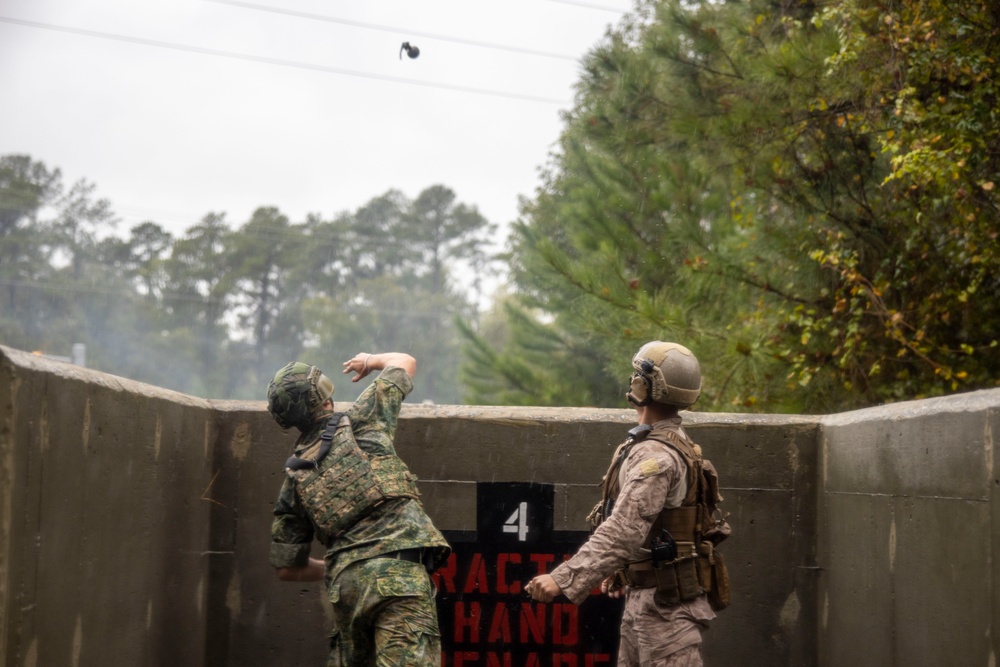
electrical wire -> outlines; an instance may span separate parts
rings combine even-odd
[[[434,88],[456,92],[474,94],[563,106],[568,106],[570,102],[563,100],[450,84],[408,79],[347,69],[218,50],[201,47],[184,45],[125,35],[19,19],[0,15],[0,22],[34,28],[43,29],[83,36],[199,54],[300,69],[423,87]]]
[[[617,8],[585,2],[581,2],[573,0],[548,0],[551,2],[582,7],[590,9],[593,9],[621,14],[627,13],[628,10],[624,10]]]
[[[577,62],[579,57],[512,46],[409,30],[323,15],[290,10],[234,0],[204,0],[212,3],[229,5],[243,8],[332,23],[372,30],[403,34],[409,37],[417,37],[442,41],[453,43],[523,54]]]

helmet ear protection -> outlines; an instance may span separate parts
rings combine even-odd
[[[652,400],[653,388],[653,381],[651,376],[653,369],[653,365],[650,360],[645,359],[641,361],[639,369],[633,372],[630,381],[630,390],[626,396],[627,400],[636,407],[642,407],[649,404]]]
[[[658,341],[653,341],[646,344],[637,352],[632,361],[634,372],[630,379],[630,389],[626,396],[627,400],[638,408],[653,402],[685,408],[694,404],[700,394],[701,384],[700,367],[696,358],[690,350],[680,344]]]

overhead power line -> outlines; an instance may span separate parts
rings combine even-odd
[[[290,10],[234,0],[205,0],[210,2],[307,19],[327,22],[373,30],[402,34],[408,37],[417,37],[431,39],[453,43],[523,54],[577,62],[580,57],[481,41],[398,28],[323,15]]]
[[[396,77],[334,67],[224,51],[220,50],[172,43],[118,34],[0,16],[0,22],[96,38],[212,56],[341,75],[452,91],[564,106],[569,105],[568,101],[514,93],[457,85]]]
[[[551,2],[577,6],[620,14],[627,13],[627,10],[623,10],[618,8],[591,3],[572,0],[548,0]]]

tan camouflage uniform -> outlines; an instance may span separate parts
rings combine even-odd
[[[445,539],[432,523],[418,500],[398,497],[379,506],[336,539],[329,541],[325,557],[327,590],[334,609],[334,623],[328,667],[395,666],[440,667],[441,648],[433,582],[422,563],[378,557],[402,550],[432,549],[440,560],[450,551]],[[348,412],[359,448],[372,455],[396,454],[393,443],[402,401],[413,388],[411,377],[400,367],[388,367],[367,387]],[[270,562],[275,567],[300,567],[307,563],[313,538],[322,539],[300,502],[293,482],[286,478],[275,507]],[[320,420],[314,428],[303,434],[296,443],[296,453],[313,446],[324,431],[327,420]]]
[[[671,448],[655,440],[645,439],[632,446],[623,465],[624,481],[610,517],[599,526],[590,538],[573,557],[553,570],[551,576],[570,600],[578,604],[584,601],[592,590],[606,578],[629,562],[649,559],[649,551],[642,546],[654,520],[662,509],[679,507],[687,492],[686,464],[681,456]],[[702,665],[700,650],[702,632],[715,615],[705,595],[669,608],[653,600],[655,588],[627,589],[618,658],[618,667],[694,667]],[[679,416],[653,424],[653,433],[661,429],[682,429]],[[621,445],[615,456],[627,445],[628,441]]]

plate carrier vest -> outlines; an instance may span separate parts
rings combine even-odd
[[[335,413],[330,419],[319,441],[302,452],[289,458],[285,465],[285,473],[295,482],[300,500],[320,534],[318,538],[328,546],[333,541],[379,505],[393,498],[419,498],[419,493],[415,484],[416,478],[397,455],[370,456],[359,447],[355,438],[349,417],[344,413]],[[314,457],[306,457],[315,451]]]
[[[616,573],[615,587],[656,588],[655,600],[670,607],[706,593],[713,610],[721,610],[728,606],[731,600],[728,574],[722,555],[715,546],[731,534],[731,528],[717,506],[723,499],[719,491],[718,474],[711,462],[702,457],[701,448],[678,428],[658,429],[654,432],[649,426],[641,426],[630,430],[628,439],[616,452],[602,485],[602,500],[588,517],[594,529],[610,517],[625,478],[624,461],[635,444],[645,439],[654,440],[676,451],[684,459],[687,469],[687,492],[680,507],[662,510],[655,518],[642,546],[650,553],[653,546],[662,539],[672,540],[676,547],[675,558],[664,562],[656,562],[652,556],[639,561],[629,563]]]

